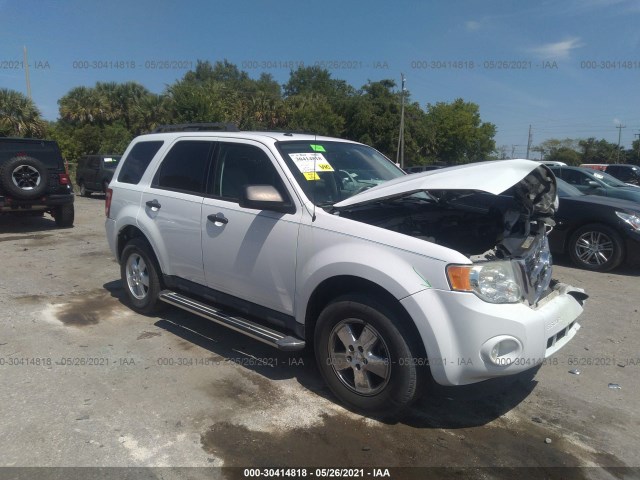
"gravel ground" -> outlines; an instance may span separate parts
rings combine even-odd
[[[445,467],[467,468],[506,467],[499,470],[473,470],[478,478],[514,478],[514,467],[545,467],[541,469],[517,469],[517,475],[536,479],[541,471],[549,478],[638,478],[640,431],[639,397],[640,361],[640,270],[623,269],[606,275],[576,270],[563,259],[556,259],[555,278],[586,289],[591,297],[581,318],[582,330],[548,365],[508,382],[496,382],[456,389],[439,389],[421,401],[399,422],[387,423],[353,414],[337,404],[324,386],[310,356],[280,352],[177,309],[169,309],[157,318],[137,315],[126,306],[118,266],[107,248],[103,225],[104,196],[76,199],[76,225],[73,229],[57,230],[51,218],[0,217],[0,379],[0,466],[7,467]],[[148,478],[192,477],[197,470],[168,470]],[[213,470],[213,475],[243,478],[243,470]],[[34,471],[2,469],[18,478]],[[412,469],[393,472],[396,478],[411,476]],[[454,477],[459,470],[449,468],[437,474]],[[554,467],[584,467],[557,471]]]

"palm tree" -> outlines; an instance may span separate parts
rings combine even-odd
[[[126,129],[131,131],[138,105],[150,94],[149,90],[137,82],[127,82],[119,84],[115,82],[97,82],[95,89],[96,93],[102,97],[107,106],[108,111],[107,116],[109,120],[123,119]]]
[[[0,136],[33,137],[40,138],[44,137],[46,125],[42,119],[40,112],[33,101],[22,94],[23,93],[4,88],[0,90]]]
[[[61,118],[71,123],[90,124],[98,124],[110,120],[111,113],[107,102],[104,96],[98,93],[96,89],[80,86],[72,89],[58,101],[60,114]]]

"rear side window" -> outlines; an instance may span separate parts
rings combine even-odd
[[[174,145],[165,157],[151,185],[156,188],[200,194],[204,194],[210,158],[214,143],[207,141],[180,141]]]
[[[123,183],[138,184],[151,161],[164,142],[162,141],[148,141],[146,142],[138,142],[132,149],[126,158],[118,176],[118,181]]]

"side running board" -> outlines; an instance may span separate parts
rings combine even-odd
[[[220,309],[211,306],[170,290],[162,290],[159,295],[159,299],[174,306],[198,315],[269,345],[283,351],[293,351],[302,350],[305,346],[305,340],[287,335],[244,318],[227,314]]]

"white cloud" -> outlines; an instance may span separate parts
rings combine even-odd
[[[464,23],[467,30],[471,31],[475,31],[479,29],[480,29],[481,25],[480,21],[470,20]]]
[[[572,50],[584,46],[579,37],[573,37],[562,41],[553,43],[549,43],[536,47],[530,49],[531,52],[543,58],[565,59],[569,57]]]

